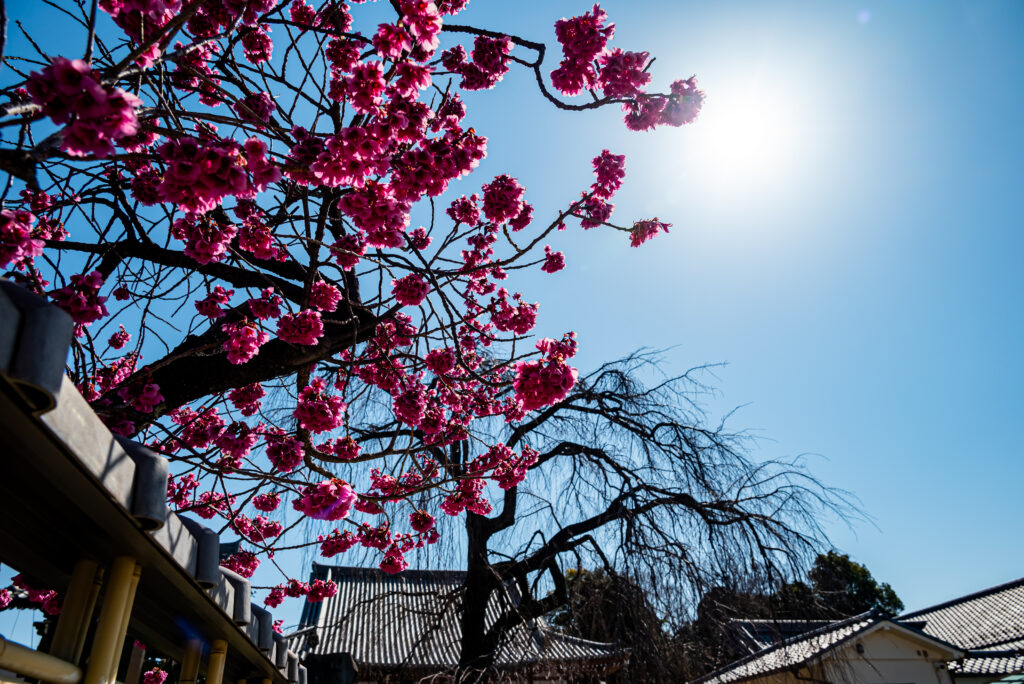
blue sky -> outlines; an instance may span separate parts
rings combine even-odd
[[[528,72],[513,69],[494,93],[469,94],[470,123],[490,139],[488,159],[457,193],[470,193],[499,172],[519,177],[542,222],[591,183],[590,159],[603,148],[627,155],[627,182],[616,198],[618,222],[655,216],[674,224],[671,233],[633,250],[623,234],[569,228],[554,245],[568,255],[566,271],[517,280],[527,299],[541,301],[540,335],[580,334],[582,371],[641,347],[664,348],[668,373],[703,363],[727,363],[715,371],[720,394],[707,405],[716,415],[742,405],[730,424],[762,436],[756,455],[780,459],[803,454],[820,480],[855,493],[873,523],[828,524],[833,543],[893,586],[911,610],[1024,575],[1022,453],[1016,434],[1024,408],[1022,345],[1024,269],[1020,269],[1024,136],[1019,123],[1024,106],[1024,6],[1012,2],[790,3],[617,2],[601,3],[617,26],[615,45],[656,55],[654,87],[695,73],[709,97],[704,115],[694,126],[643,134],[626,131],[616,110],[571,114],[550,108],[539,96]],[[510,32],[554,45],[553,21],[588,9],[587,2],[505,2],[474,0],[457,21]]]
[[[632,251],[619,234],[573,231],[563,234],[567,271],[523,286],[527,298],[541,301],[541,333],[579,332],[583,370],[642,346],[666,349],[670,373],[704,362],[727,362],[716,374],[721,395],[708,408],[721,412],[743,404],[731,423],[761,435],[760,456],[785,458],[805,453],[815,475],[858,496],[873,523],[829,526],[833,542],[895,588],[910,610],[1024,575],[1022,456],[1018,433],[1024,405],[1021,219],[1024,200],[1024,135],[1021,131],[1024,7],[1014,3],[704,3],[602,2],[617,27],[615,46],[653,53],[655,86],[696,73],[709,98],[702,120],[684,129],[635,135],[617,124],[617,111],[573,115],[538,106],[526,73],[510,74],[500,86],[523,102],[510,117],[507,97],[474,101],[474,124],[492,139],[482,176],[507,167],[524,182],[540,217],[589,183],[587,160],[603,146],[627,155],[627,181],[616,202],[619,222],[656,215],[675,224],[671,233]],[[551,20],[583,9],[570,2],[526,3],[517,15],[494,12],[490,3],[472,3],[461,20],[549,41]]]

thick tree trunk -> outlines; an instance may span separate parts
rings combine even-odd
[[[486,518],[472,513],[467,513],[466,525],[468,542],[467,573],[465,581],[461,617],[462,638],[460,646],[459,682],[481,681],[493,666],[497,644],[494,638],[487,635],[486,607],[494,588],[495,580],[487,559],[487,542],[490,535],[486,529]]]

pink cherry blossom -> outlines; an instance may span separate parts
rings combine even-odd
[[[72,275],[70,284],[53,292],[50,296],[56,304],[67,312],[78,326],[76,330],[77,335],[82,334],[82,327],[108,315],[108,311],[104,303],[107,298],[98,294],[104,282],[103,276],[96,270],[84,275]]]
[[[483,213],[488,219],[497,224],[503,223],[517,216],[522,209],[522,197],[525,189],[512,177],[504,174],[497,177],[489,184],[483,186]]]
[[[243,416],[251,416],[258,412],[261,405],[261,399],[267,394],[260,383],[252,383],[252,384],[239,387],[231,391],[228,396],[233,405],[241,412]]]
[[[355,501],[356,495],[351,486],[341,480],[334,479],[323,481],[317,484],[304,487],[301,497],[293,501],[293,508],[313,519],[334,521],[342,519],[348,516]]]
[[[253,506],[259,510],[265,512],[271,512],[277,509],[281,502],[281,498],[279,494],[275,493],[266,493],[254,496],[252,502]]]
[[[560,251],[556,252],[552,251],[550,245],[545,245],[545,254],[544,263],[541,268],[542,271],[548,273],[555,273],[565,268],[565,260],[564,253]]]
[[[33,234],[33,224],[36,218],[33,214],[26,211],[15,211],[4,209],[0,211],[0,268],[4,268],[13,263],[16,268],[25,268],[37,256],[42,254],[45,243]]]
[[[307,600],[311,603],[320,602],[337,594],[338,590],[338,585],[334,582],[321,579],[314,579],[309,586]]]
[[[108,345],[112,348],[118,350],[122,349],[130,340],[131,336],[125,329],[123,325],[120,325],[118,331],[111,335],[108,341]]]
[[[304,309],[294,314],[286,314],[279,319],[277,332],[280,339],[286,342],[303,345],[316,345],[324,332],[323,324],[319,312],[311,309]]]
[[[336,429],[343,424],[346,405],[341,397],[326,394],[327,381],[320,376],[312,379],[308,385],[300,391],[298,404],[293,414],[302,428],[307,429],[314,433],[320,433]]]
[[[195,307],[200,314],[212,320],[215,320],[224,316],[225,312],[220,305],[229,303],[230,299],[234,294],[234,290],[229,290],[217,284],[208,294],[204,299],[195,301]]]
[[[140,127],[134,110],[143,104],[139,98],[118,88],[107,88],[102,83],[102,77],[91,69],[85,61],[57,57],[41,73],[33,71],[26,85],[33,99],[56,124],[68,124],[63,131],[62,149],[72,156],[89,156],[106,157],[114,152],[114,145],[119,139],[135,135]]]
[[[270,287],[262,290],[259,298],[251,298],[247,303],[250,310],[254,317],[260,320],[267,320],[281,317],[280,306],[282,302],[282,298],[274,293],[274,288]]]
[[[638,247],[656,235],[661,231],[668,233],[672,224],[660,222],[655,217],[654,219],[636,222],[630,231],[630,241],[631,247]]]
[[[266,436],[267,443],[266,452],[268,458],[276,470],[282,473],[289,473],[302,464],[305,456],[303,444],[300,440],[288,436],[278,428],[269,429]]]
[[[253,553],[246,551],[240,551],[222,560],[220,564],[246,578],[251,578],[260,564],[259,560]]]
[[[168,674],[167,672],[161,669],[154,667],[143,674],[143,684],[164,684],[167,678]]]
[[[233,364],[242,364],[246,363],[256,356],[260,347],[270,339],[269,334],[258,328],[256,324],[248,321],[241,321],[221,326],[222,331],[228,335],[223,344],[223,348],[227,353],[228,361]]]
[[[429,284],[419,274],[410,274],[400,279],[392,281],[392,292],[395,298],[396,302],[404,306],[417,306],[425,299],[430,290]]]
[[[309,304],[316,309],[320,311],[332,312],[336,310],[338,305],[342,298],[342,294],[337,288],[330,284],[321,280],[317,280],[312,286],[309,299]]]

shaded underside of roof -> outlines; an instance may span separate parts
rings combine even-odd
[[[742,681],[800,667],[814,660],[832,648],[863,632],[884,619],[872,613],[866,613],[840,621],[835,622],[784,641],[745,658],[695,681],[695,684],[723,684]]]
[[[1024,639],[1024,578],[1016,580],[928,608],[903,615],[898,619],[902,622],[923,622],[922,632],[966,649],[1003,650],[1013,648],[1007,644]]]
[[[394,575],[375,569],[325,566],[314,564],[313,578],[329,579],[338,583],[338,594],[320,603],[305,605],[301,621],[305,625],[317,625],[318,644],[311,646],[303,637],[295,649],[320,655],[350,653],[362,674],[371,671],[442,671],[455,667],[459,660],[461,629],[459,618],[463,572],[410,570]],[[593,642],[561,634],[537,619],[514,628],[499,648],[495,666],[500,669],[605,669],[623,664],[629,652],[610,644]],[[514,608],[508,594],[494,591],[486,609],[486,624],[488,628],[505,612]]]

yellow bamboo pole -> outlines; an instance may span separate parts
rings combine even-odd
[[[192,639],[188,641],[185,653],[181,665],[181,669],[179,679],[179,684],[194,684],[197,680],[202,654],[202,642],[197,639]]]
[[[76,666],[52,655],[41,652],[7,640],[0,635],[0,669],[9,670],[23,676],[37,679],[55,684],[78,684],[82,678],[82,671]]]
[[[101,565],[96,572],[88,596],[86,612],[86,619],[82,621],[76,638],[75,647],[71,662],[78,664],[82,663],[83,652],[88,634],[95,611],[96,606],[106,577],[106,571]]]
[[[105,684],[115,656],[114,649],[124,641],[120,629],[126,607],[130,611],[131,604],[129,597],[137,564],[134,558],[123,556],[115,559],[107,583],[104,599],[94,637],[84,684]]]
[[[125,637],[130,619],[133,604],[141,573],[141,566],[136,563],[131,577],[128,594],[118,632],[120,636],[114,648],[113,657],[107,679],[108,682],[116,682],[116,678],[124,646]]]
[[[206,679],[206,684],[222,684],[224,668],[226,663],[227,643],[225,640],[216,640],[212,642],[207,668]]]
[[[63,606],[49,650],[50,654],[62,660],[78,663],[85,637],[95,604],[95,588],[99,565],[91,560],[83,559],[78,561],[74,567],[70,581],[64,596]]]
[[[51,655],[70,662],[75,659],[78,635],[83,632],[83,623],[87,624],[91,617],[90,596],[98,567],[94,562],[82,558],[75,566],[67,589],[64,596],[63,606],[49,651]]]

